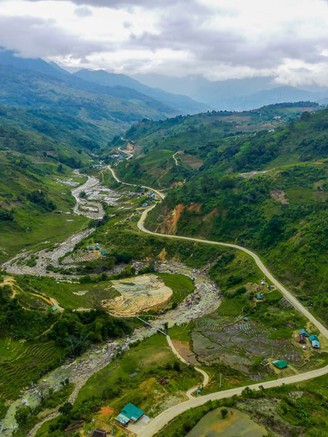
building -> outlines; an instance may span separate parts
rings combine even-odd
[[[320,343],[318,338],[317,335],[313,334],[311,335],[310,335],[309,339],[311,343],[312,347],[317,349],[320,348]]]
[[[280,369],[280,370],[288,367],[288,363],[284,360],[277,360],[273,362],[273,365],[279,369]]]
[[[135,406],[133,404],[129,403],[122,409],[120,413],[115,419],[118,423],[124,426],[127,426],[130,422],[133,423],[137,422],[144,414],[144,412]]]
[[[309,335],[306,329],[301,329],[299,332],[300,335],[305,337],[309,337]]]
[[[297,341],[302,344],[306,344],[306,336],[301,334],[299,334],[298,337]]]
[[[320,342],[317,340],[313,340],[311,343],[312,347],[318,349],[320,348]]]
[[[256,298],[256,299],[261,300],[263,300],[263,294],[261,293],[257,293]]]
[[[93,432],[92,437],[107,437],[107,431],[102,429],[97,429]]]

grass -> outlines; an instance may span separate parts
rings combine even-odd
[[[89,220],[82,216],[62,214],[58,214],[57,211],[71,212],[74,205],[74,199],[71,194],[71,187],[58,183],[50,177],[41,177],[43,188],[47,190],[49,199],[53,201],[57,207],[56,211],[50,212],[41,211],[36,205],[31,206],[25,203],[21,204],[16,210],[15,215],[15,222],[3,222],[1,226],[0,237],[1,242],[0,251],[0,262],[5,261],[23,249],[28,249],[39,250],[50,246],[59,241],[62,241],[74,233],[79,231],[85,228]],[[41,182],[36,186],[40,188]]]
[[[179,274],[157,273],[157,275],[164,281],[165,285],[172,289],[173,295],[170,301],[171,305],[176,305],[185,299],[186,296],[194,291],[194,285],[192,279],[186,276]]]
[[[28,291],[41,293],[42,294],[57,299],[60,305],[61,306],[66,309],[87,308],[93,308],[99,305],[101,300],[111,299],[119,295],[117,291],[112,287],[109,281],[104,281],[96,283],[76,284],[64,283],[57,283],[55,279],[51,278],[44,278],[28,276],[23,277],[18,277],[17,280],[22,288]],[[86,291],[86,294],[80,295],[74,294],[82,291]]]
[[[63,356],[63,352],[55,346],[53,341],[34,343],[21,343],[18,347],[17,342],[1,342],[2,346],[7,352],[7,360],[0,362],[0,400],[12,400],[16,399],[22,389],[28,386],[33,382],[40,378],[45,372],[59,364]],[[11,353],[11,359],[9,359],[9,353]]]
[[[64,283],[57,283],[55,279],[51,278],[43,278],[28,276],[23,277],[18,277],[17,280],[21,287],[28,292],[21,295],[26,300],[33,297],[36,302],[40,300],[29,295],[28,291],[41,293],[43,295],[57,299],[61,306],[66,309],[87,308],[93,308],[100,305],[101,301],[112,299],[120,295],[112,286],[110,281],[103,281],[95,283],[76,284]],[[190,278],[180,274],[174,274],[158,273],[158,275],[168,287],[172,288],[173,294],[170,304],[174,305],[179,304],[186,296],[194,291],[194,287],[193,282]],[[74,294],[82,291],[87,293],[81,295]]]
[[[106,399],[106,389],[114,387],[120,389],[120,395],[108,399],[112,407],[120,409],[128,402],[134,402],[146,411],[160,409],[160,405],[156,399],[156,392],[161,392],[162,398],[186,390],[199,381],[199,377],[193,369],[185,365],[181,364],[177,371],[172,368],[177,361],[168,345],[164,336],[158,334],[147,339],[137,346],[125,353],[118,359],[90,378],[80,392],[77,401],[77,406],[86,400],[93,396]],[[140,389],[141,385],[145,386],[146,380],[153,386],[150,392],[142,392]],[[169,384],[162,386],[156,381],[165,376],[169,377]]]
[[[80,431],[86,433],[93,430],[99,419],[99,411],[102,406],[114,408],[114,416],[128,402],[133,403],[144,411],[150,416],[156,416],[165,406],[165,402],[169,400],[178,402],[184,399],[183,392],[200,382],[200,377],[194,369],[177,361],[163,335],[157,334],[147,339],[124,353],[114,361],[91,377],[82,388],[70,416],[75,418],[70,422],[76,432]],[[38,437],[61,435],[49,432],[49,425],[56,425],[58,418],[48,423],[43,425],[37,434]],[[101,426],[109,431],[111,428],[109,424],[110,418],[106,417]],[[162,385],[159,381],[166,381]]]
[[[212,437],[234,437],[242,434],[245,437],[262,437],[267,435],[265,428],[254,423],[249,416],[234,409],[230,410],[219,408],[206,414],[186,436],[187,437],[197,437],[205,435],[209,435]],[[227,411],[227,416],[223,419],[222,414],[225,410]]]

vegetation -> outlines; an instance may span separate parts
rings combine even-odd
[[[310,381],[294,385],[283,386],[278,388],[261,390],[256,392],[249,389],[245,389],[240,397],[235,396],[229,399],[213,402],[209,402],[201,407],[189,410],[182,414],[172,421],[156,435],[159,437],[179,437],[188,433],[196,424],[203,417],[209,412],[220,406],[237,408],[241,411],[245,412],[254,420],[264,426],[270,434],[274,435],[282,432],[286,435],[294,436],[299,435],[305,435],[311,437],[328,434],[328,424],[326,414],[326,405],[328,400],[327,383],[327,375]]]
[[[158,221],[162,231],[232,242],[252,248],[261,254],[274,272],[316,310],[323,320],[326,320],[325,301],[322,296],[327,287],[327,270],[325,260],[328,254],[325,243],[327,232],[327,186],[328,176],[326,130],[328,111],[324,110],[313,114],[305,113],[298,121],[269,133],[261,131],[251,136],[241,136],[226,139],[208,149],[206,160],[201,170],[182,186],[172,189],[162,205],[151,212],[148,226],[159,229]],[[179,211],[178,220],[173,228],[170,219],[178,205]]]
[[[29,406],[21,407],[16,413],[15,417],[17,422],[19,426],[15,433],[15,437],[25,437],[27,434],[39,420],[39,417],[44,411],[54,409],[59,405],[64,404],[65,401],[71,393],[73,389],[73,385],[68,382],[70,381],[62,381],[62,388],[55,392],[56,391],[51,390],[45,393],[42,393],[42,400],[41,404],[32,410]]]
[[[260,136],[294,119],[305,111],[314,111],[318,110],[318,104],[301,102],[297,103],[272,105],[255,110],[242,112],[216,111],[183,117],[179,116],[157,122],[145,120],[134,125],[123,135],[143,149],[137,159],[124,162],[117,169],[123,179],[156,187],[168,187],[177,182],[188,180],[196,175],[210,164],[216,163],[220,158],[216,150],[224,151],[224,157],[228,160],[234,156],[238,144],[252,140],[255,132]],[[182,154],[177,155],[179,166],[175,165],[172,155],[178,151]],[[229,167],[232,162],[228,162]]]
[[[67,412],[63,411],[60,417],[48,427],[44,427],[44,433],[39,432],[38,436],[48,435],[64,436],[68,435],[67,430],[75,423],[78,429],[84,428],[89,430],[89,425],[96,412],[103,406],[110,405],[116,413],[127,403],[127,399],[139,407],[149,415],[156,415],[160,410],[164,402],[172,395],[176,396],[185,391],[192,385],[197,383],[199,377],[194,370],[176,360],[169,347],[164,336],[158,334],[144,341],[126,352],[118,359],[90,378],[80,392],[76,404]]]

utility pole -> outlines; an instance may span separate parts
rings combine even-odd
[[[220,373],[220,382],[219,386],[221,389],[222,383],[222,373]]]

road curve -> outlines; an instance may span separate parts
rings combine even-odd
[[[165,198],[165,194],[164,194],[160,191],[150,187],[144,185],[140,185],[124,182],[119,179],[118,178],[115,172],[111,166],[108,166],[108,168],[111,172],[113,177],[117,182],[128,186],[137,187],[139,186],[148,190],[155,192],[161,200],[164,200]]]
[[[180,236],[167,234],[163,234],[151,231],[145,228],[144,224],[148,214],[156,205],[152,205],[152,206],[144,210],[139,220],[138,225],[139,230],[148,234],[155,236],[194,242],[236,249],[242,251],[252,257],[259,268],[263,273],[281,292],[284,296],[292,305],[296,309],[309,319],[313,325],[317,327],[321,334],[328,339],[328,329],[311,314],[298,300],[293,294],[289,291],[277,280],[263,263],[258,255],[254,252],[244,247],[234,244],[218,242],[210,240],[198,239],[199,238]]]
[[[191,399],[169,408],[150,421],[142,430],[138,435],[141,437],[152,437],[173,419],[191,408],[194,408],[202,405],[211,400],[218,400],[226,398],[230,398],[236,395],[240,395],[245,388],[246,387],[239,387],[233,389],[217,392]],[[285,384],[291,384],[306,381],[324,375],[328,373],[328,366],[304,373],[276,380],[259,383],[248,386],[251,390],[258,390],[272,388]]]
[[[233,244],[182,236],[163,234],[151,231],[145,228],[144,224],[148,214],[157,205],[153,205],[144,210],[137,224],[139,230],[151,235],[166,238],[188,241],[205,244],[231,248],[242,251],[252,257],[258,267],[263,273],[281,292],[284,296],[293,306],[297,310],[310,320],[323,336],[328,339],[328,329],[311,314],[297,299],[293,294],[289,291],[277,280],[263,263],[258,255],[254,252],[244,247]],[[213,393],[188,400],[172,407],[164,411],[149,422],[138,435],[141,437],[151,437],[159,431],[174,418],[191,408],[198,407],[211,400],[217,400],[231,397],[235,395],[240,395],[246,386],[236,388]],[[253,390],[259,390],[263,388],[271,388],[278,387],[284,384],[292,384],[305,381],[328,374],[328,365],[324,367],[292,376],[250,385],[248,387]],[[133,184],[128,184],[123,182],[118,179],[113,169],[110,168],[114,178],[118,182],[128,185],[136,186]],[[164,199],[165,197],[162,192],[160,198]],[[145,187],[155,192],[157,191],[149,187]]]
[[[180,361],[188,365],[190,364],[180,355],[180,354],[175,347],[169,335],[166,335],[167,342],[172,351]],[[209,382],[209,375],[203,370],[197,367],[193,366],[195,370],[203,376],[203,384],[202,382],[203,387],[207,386]],[[199,385],[198,385],[191,388],[186,392],[186,396],[190,399],[194,399],[193,398],[192,394],[197,390]]]

